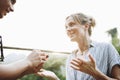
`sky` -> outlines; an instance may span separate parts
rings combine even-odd
[[[64,23],[65,25],[65,18],[69,15],[75,13],[81,12],[88,15],[92,16],[96,21],[96,25],[93,31],[91,38],[96,41],[100,41],[110,42],[110,37],[106,32],[106,31],[115,27],[119,28],[118,29],[119,32],[120,30],[120,13],[119,9],[120,5],[119,4],[119,0],[17,0],[17,2],[14,6],[14,12],[12,12],[8,14],[4,18],[0,20],[0,35],[2,35],[3,41],[3,45],[6,46],[18,47],[29,48],[40,49],[45,50],[49,50],[66,52],[70,52],[75,49],[76,49],[77,46],[76,43],[70,41],[70,40],[66,34],[65,28]]]

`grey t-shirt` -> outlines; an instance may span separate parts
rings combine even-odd
[[[91,43],[92,47],[90,47],[88,52],[92,55],[96,62],[96,65],[99,70],[106,75],[110,77],[112,75],[110,75],[112,67],[116,64],[120,64],[120,57],[118,53],[115,48],[114,48],[112,44],[107,43],[103,43],[93,42]],[[75,59],[75,53],[71,53],[73,54],[70,54],[66,62],[66,80],[94,80],[96,79],[92,77],[92,76],[82,72],[75,70],[74,69],[70,67],[70,62],[74,57]],[[87,58],[89,57],[84,57]]]

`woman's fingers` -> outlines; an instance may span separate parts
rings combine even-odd
[[[95,64],[95,61],[91,54],[89,54],[89,58],[92,63]]]

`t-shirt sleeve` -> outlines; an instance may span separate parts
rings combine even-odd
[[[113,66],[117,64],[119,64],[120,66],[120,56],[118,52],[112,44],[108,44],[108,60],[109,64],[108,62],[109,70],[109,74],[110,74]]]

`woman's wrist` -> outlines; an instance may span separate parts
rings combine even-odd
[[[110,78],[103,73],[97,69],[94,71],[94,75],[91,75],[97,80],[110,80]]]

